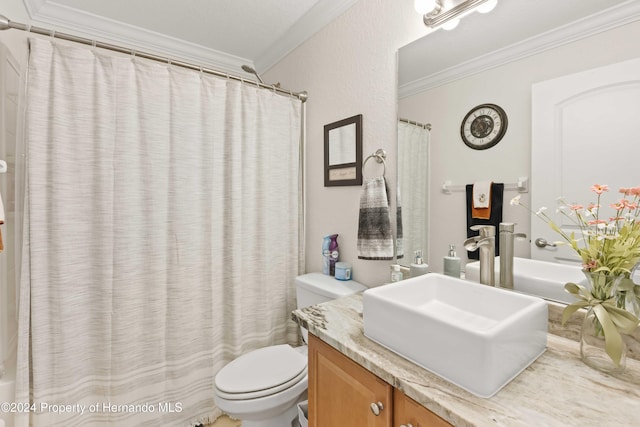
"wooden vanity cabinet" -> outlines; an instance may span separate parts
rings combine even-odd
[[[400,390],[394,389],[394,422],[393,427],[451,427],[451,424],[446,421],[416,402],[412,399],[404,394]]]
[[[308,368],[309,390],[309,427],[355,426],[372,427],[388,427],[392,425],[392,416],[391,405],[393,397],[393,388],[368,371],[313,335],[309,334],[309,364]]]
[[[350,426],[357,427],[438,427],[451,426],[446,422],[399,391],[316,337],[309,333],[309,427],[320,427]]]

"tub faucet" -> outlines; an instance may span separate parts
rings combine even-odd
[[[491,286],[495,286],[495,226],[487,225],[475,225],[470,227],[472,231],[479,231],[480,235],[465,240],[464,245],[465,249],[469,251],[479,250],[480,268],[480,283]]]
[[[522,233],[514,233],[515,223],[503,223],[505,222],[499,224],[500,272],[500,279],[499,284],[501,288],[513,289],[513,270],[514,248],[514,240],[516,237],[521,238],[526,238],[526,234]]]

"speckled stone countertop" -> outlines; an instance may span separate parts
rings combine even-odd
[[[399,356],[364,336],[362,314],[362,294],[351,296],[294,311],[293,319],[313,334],[365,368],[455,426],[501,427],[586,426],[600,427],[607,426],[640,426],[640,361],[628,359],[626,372],[615,376],[607,375],[592,369],[582,363],[579,354],[579,343],[549,333],[547,351],[523,372],[490,399],[479,398]]]

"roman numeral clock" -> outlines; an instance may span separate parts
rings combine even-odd
[[[496,145],[503,137],[506,132],[508,124],[507,116],[505,112],[500,106],[493,104],[482,104],[471,109],[463,119],[460,130],[462,139],[466,145],[473,149],[482,150],[490,148]]]

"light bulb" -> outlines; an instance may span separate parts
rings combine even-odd
[[[458,25],[460,21],[461,20],[456,18],[448,21],[442,25],[442,28],[445,30],[449,31],[455,29]]]
[[[414,3],[414,7],[417,12],[422,15],[424,15],[436,8],[436,0],[415,0]]]
[[[479,6],[476,10],[481,13],[487,13],[493,10],[497,4],[498,0],[488,0],[488,1]]]

